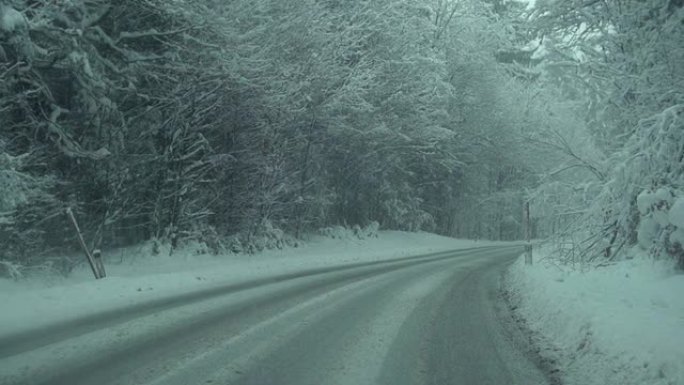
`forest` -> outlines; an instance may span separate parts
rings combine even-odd
[[[89,247],[105,250],[150,241],[174,249],[190,242],[203,243],[209,252],[250,252],[296,244],[300,238],[335,226],[425,231],[461,238],[501,240],[521,239],[524,203],[531,204],[533,237],[556,239],[559,260],[580,254],[588,264],[615,259],[627,248],[639,244],[655,258],[673,259],[684,269],[684,0],[539,0],[535,3],[503,0],[0,0],[0,262],[24,266],[48,266],[68,274],[74,263],[62,257],[79,249],[66,209],[73,209]]]

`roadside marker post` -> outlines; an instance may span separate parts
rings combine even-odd
[[[106,273],[103,261],[102,259],[101,250],[97,249],[96,249],[92,251],[92,255],[94,259],[95,265],[98,271],[99,276],[100,278],[104,278],[106,277]]]
[[[525,240],[526,241],[525,248],[525,265],[532,265],[533,263],[532,249],[531,238],[530,213],[530,206],[529,201],[524,202],[523,217],[523,224]]]
[[[67,207],[66,212],[67,215],[70,219],[76,231],[79,242],[86,256],[87,260],[96,279],[102,278],[99,273],[98,269],[96,265],[93,257],[88,249],[84,240],[77,222],[72,210],[70,207]]]

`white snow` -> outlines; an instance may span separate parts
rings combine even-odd
[[[637,197],[637,205],[639,212],[643,215],[647,214],[655,203],[655,196],[648,190],[643,190]]]
[[[680,196],[675,200],[670,209],[668,213],[668,220],[670,224],[676,227],[669,235],[669,240],[671,244],[679,244],[680,246],[684,246],[684,197]]]
[[[684,246],[684,228],[679,228],[671,233],[669,237],[669,240],[671,244],[677,244]]]
[[[16,29],[25,25],[26,21],[21,13],[9,6],[8,5],[0,4],[0,30],[7,32],[12,32]]]
[[[343,239],[315,237],[298,248],[265,252],[258,255],[228,255],[216,256],[196,255],[192,249],[169,257],[149,256],[148,247],[132,248],[106,257],[108,278],[95,282],[90,271],[85,267],[74,272],[69,278],[31,279],[15,281],[0,279],[0,301],[2,308],[0,315],[0,336],[19,332],[99,312],[103,310],[135,304],[155,299],[232,283],[243,282],[263,277],[321,267],[342,265],[366,261],[386,260],[425,253],[492,244],[479,241],[458,240],[426,233],[411,233],[391,231],[382,231],[377,238],[360,239],[350,236]],[[128,262],[117,264],[119,258]]]
[[[521,259],[511,267],[507,281],[519,300],[518,312],[526,319],[530,328],[544,337],[554,347],[549,351],[557,351],[562,376],[565,384],[600,385],[621,385],[642,384],[663,385],[684,384],[684,279],[684,274],[674,274],[670,264],[649,260],[638,250],[629,251],[635,258],[583,272],[556,265],[546,258],[548,250],[535,251],[535,266],[525,266]]]
[[[640,214],[638,230],[638,239],[639,245],[646,250],[656,242],[662,240],[661,233],[667,230],[671,242],[683,244],[684,236],[684,197],[677,197],[677,193],[664,188],[661,188],[656,191],[645,190],[640,193],[637,198],[637,204]]]
[[[661,228],[656,219],[649,217],[641,217],[639,224],[637,234],[638,243],[642,248],[647,249],[652,245],[658,234]]]
[[[680,229],[684,229],[684,197],[679,197],[674,203],[669,211],[668,215],[670,223],[676,226]]]
[[[656,189],[655,195],[658,200],[658,201],[662,201],[666,202],[671,203],[672,199],[672,195],[669,190],[670,189],[662,188],[662,187],[657,190]]]
[[[641,214],[644,215],[653,211],[657,211],[661,207],[668,207],[672,204],[673,198],[672,194],[669,189],[660,188],[654,192],[649,190],[642,191],[637,197],[637,206]]]

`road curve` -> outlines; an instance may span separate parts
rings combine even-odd
[[[391,262],[367,263],[272,278],[237,287],[230,285],[200,294],[115,312],[68,325],[56,325],[54,330],[10,338],[0,357],[0,384],[70,385],[91,384],[105,385],[126,384],[192,385],[196,384],[277,385],[375,384],[410,385],[547,384],[545,377],[519,348],[497,306],[499,274],[521,251],[514,247],[488,247],[413,257]]]

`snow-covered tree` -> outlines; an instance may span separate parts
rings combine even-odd
[[[680,1],[652,1],[626,2],[540,1],[529,16],[544,58],[542,81],[560,88],[565,99],[583,107],[584,113],[579,114],[590,135],[584,135],[589,144],[583,148],[592,148],[605,160],[599,162],[579,153],[581,146],[574,146],[572,156],[589,168],[589,173],[583,184],[591,183],[593,199],[588,200],[581,228],[589,231],[581,248],[591,259],[600,256],[615,258],[623,248],[637,243],[652,250],[653,255],[670,255],[681,262],[681,252],[677,242],[676,227],[666,220],[668,210],[680,194],[681,182],[677,173],[681,161],[678,151],[668,147],[681,148],[684,139],[677,116],[684,101],[684,73],[681,66],[676,65],[684,60],[681,42],[684,37],[684,12]]]

